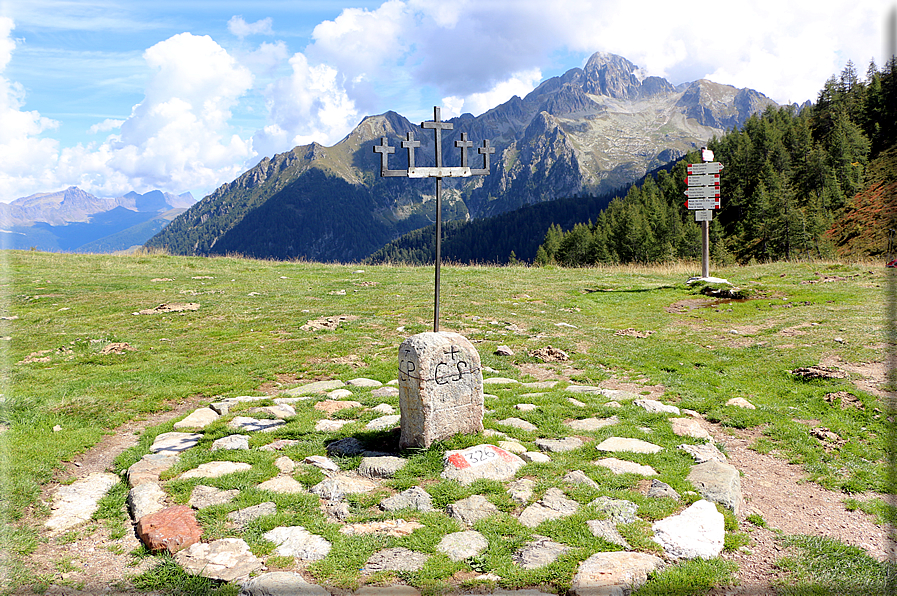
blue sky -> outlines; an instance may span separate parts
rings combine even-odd
[[[596,50],[615,53],[676,84],[701,78],[759,90],[780,103],[814,100],[826,79],[852,60],[863,75],[871,58],[883,64],[886,4],[873,0],[833,0],[820,5],[816,0],[692,3],[604,0],[460,0],[435,3],[431,0],[357,1],[258,0],[251,2],[228,0],[0,0],[0,202],[75,185],[99,196],[118,196],[132,190],[191,191],[197,199],[230,181],[262,158],[314,141],[330,146],[342,138],[366,115],[394,110],[417,122],[431,117],[433,105],[443,105],[443,114],[480,113],[516,95],[523,96],[543,80],[582,65]]]

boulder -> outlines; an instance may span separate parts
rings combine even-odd
[[[212,579],[230,582],[248,578],[250,574],[263,568],[262,561],[253,554],[244,540],[236,538],[224,538],[208,543],[202,543],[198,542],[178,552],[175,556],[175,561],[187,572]]]
[[[600,552],[592,555],[581,564],[573,579],[570,592],[575,596],[627,596],[645,583],[652,572],[661,569],[664,565],[663,560],[658,557],[644,553],[634,552]]]
[[[709,461],[692,467],[686,479],[694,485],[698,493],[707,500],[719,503],[731,510],[736,516],[740,515],[743,500],[742,495],[739,471],[734,466],[716,461]]]
[[[655,522],[652,526],[654,533],[654,541],[661,545],[668,557],[674,560],[699,558],[708,559],[718,556],[723,549],[725,530],[724,516],[718,512],[714,504],[706,500],[699,500],[681,513]]]
[[[155,552],[166,550],[170,553],[174,554],[195,544],[199,543],[202,533],[202,529],[196,519],[192,508],[184,505],[176,505],[142,517],[137,523],[136,530],[137,535],[150,551]]]

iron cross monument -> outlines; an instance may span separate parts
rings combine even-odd
[[[482,147],[478,148],[478,153],[484,156],[484,166],[480,169],[468,167],[468,150],[473,146],[473,142],[467,139],[467,133],[461,133],[461,139],[454,142],[455,146],[461,149],[460,166],[448,167],[443,165],[442,142],[442,130],[453,130],[453,123],[441,121],[441,107],[434,107],[434,120],[420,123],[423,129],[433,129],[435,137],[435,167],[421,167],[416,165],[414,151],[421,145],[420,141],[415,140],[413,132],[408,132],[405,140],[401,142],[401,147],[408,150],[408,168],[404,170],[389,170],[388,165],[388,155],[395,152],[396,148],[389,145],[387,136],[381,137],[381,144],[373,146],[373,152],[381,154],[381,177],[436,178],[436,223],[435,289],[434,306],[434,332],[439,332],[439,305],[441,258],[441,229],[442,225],[441,208],[442,177],[469,177],[475,175],[488,175],[490,171],[490,155],[495,152],[495,148],[490,146],[489,140],[484,140]]]

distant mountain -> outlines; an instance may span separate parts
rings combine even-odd
[[[17,199],[8,204],[0,203],[0,242],[3,248],[16,249],[34,248],[39,250],[77,252],[115,252],[142,245],[195,202],[191,194],[187,193],[178,196],[156,190],[143,194],[132,192],[117,198],[99,198],[76,187],[70,187],[61,191],[50,193],[40,193]]]
[[[443,215],[446,220],[482,218],[565,197],[602,196],[620,189],[743,123],[750,115],[777,104],[760,93],[703,80],[676,87],[660,77],[649,77],[624,57],[598,52],[584,66],[545,81],[524,98],[515,97],[478,117],[467,114],[452,119],[453,129],[442,134],[445,165],[459,165],[459,151],[454,144],[465,132],[476,148],[487,138],[495,149],[489,176],[444,180]],[[148,246],[166,247],[172,253],[205,255],[235,253],[262,258],[300,258],[343,261],[361,260],[404,233],[429,225],[434,221],[433,180],[379,177],[380,157],[371,150],[383,135],[396,150],[389,160],[391,169],[407,168],[407,156],[400,144],[409,132],[421,143],[415,154],[417,166],[434,164],[433,134],[393,112],[367,117],[344,139],[331,148],[314,143],[265,159],[231,183],[225,184],[188,210],[148,242]],[[481,167],[481,157],[471,149],[471,166]]]

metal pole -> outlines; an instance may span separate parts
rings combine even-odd
[[[702,278],[705,278],[709,277],[709,221],[702,221]]]
[[[435,266],[435,285],[434,318],[434,332],[439,332],[439,314],[440,292],[441,254],[441,228],[442,224],[441,209],[441,200],[442,178],[437,176],[436,181],[436,243]]]

